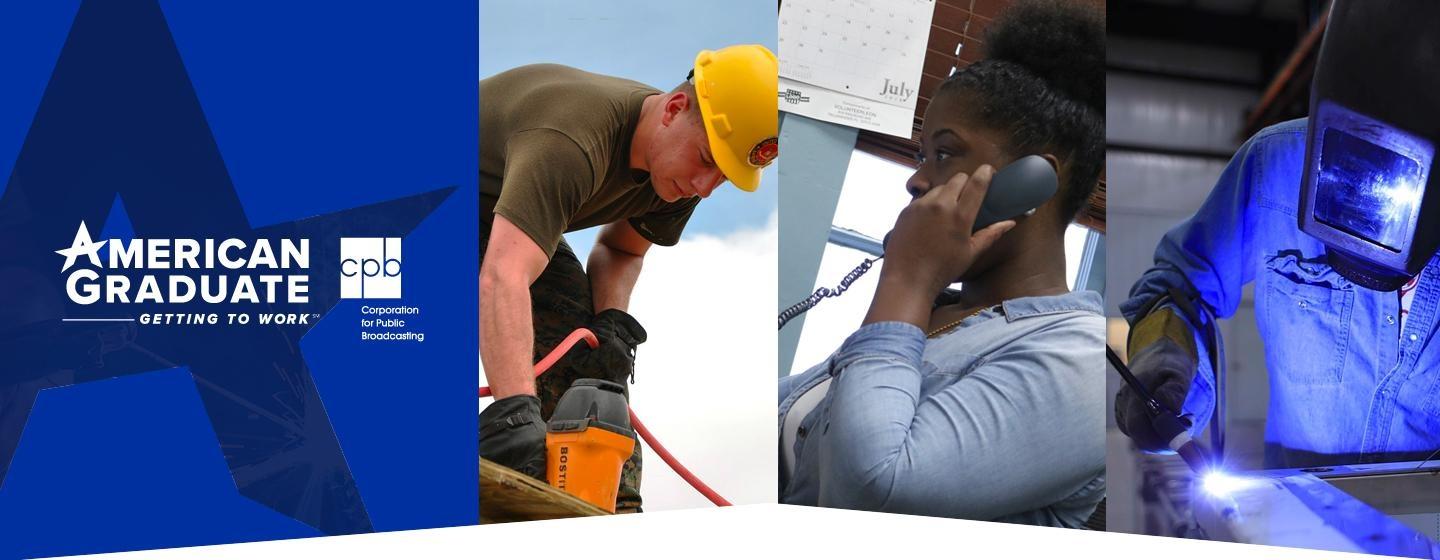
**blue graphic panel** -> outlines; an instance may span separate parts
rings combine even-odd
[[[122,550],[476,523],[475,363],[476,194],[475,3],[430,3],[396,12],[345,3],[215,3],[87,0],[0,8],[0,44],[13,54],[0,67],[18,83],[0,93],[0,160],[10,172],[0,202],[0,557]],[[341,238],[399,239],[405,250],[394,271],[403,296],[385,300],[345,299]],[[361,340],[378,304],[409,309],[400,340]],[[302,290],[246,300],[239,285],[268,279]],[[305,247],[274,265],[261,258],[260,247]],[[222,243],[236,243],[250,259],[240,266],[215,265],[230,256]],[[186,266],[182,242],[206,248]],[[229,286],[223,301],[203,301],[215,285]],[[183,281],[196,283],[200,297],[181,297]],[[172,316],[200,318],[199,324],[155,321]],[[144,299],[148,281],[163,295]],[[274,316],[294,321],[275,325],[258,318]]]

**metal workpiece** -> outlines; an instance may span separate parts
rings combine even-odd
[[[1414,462],[1212,474],[1195,480],[1191,490],[1191,504],[1198,527],[1206,538],[1244,543],[1419,558],[1440,558],[1440,547],[1415,521],[1432,523],[1440,509],[1440,469],[1415,470],[1421,464]]]
[[[1161,455],[1140,453],[1135,455],[1137,472],[1140,483],[1140,497],[1144,507],[1141,529],[1144,534],[1184,538],[1201,538],[1192,509],[1190,489],[1193,481],[1198,479],[1193,470],[1176,455]]]

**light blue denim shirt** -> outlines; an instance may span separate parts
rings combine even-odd
[[[1378,292],[1355,285],[1326,265],[1324,244],[1298,230],[1297,209],[1306,144],[1306,120],[1300,119],[1263,129],[1240,148],[1197,213],[1167,233],[1155,251],[1155,265],[1137,281],[1122,309],[1132,323],[1147,301],[1173,287],[1200,299],[1220,317],[1230,317],[1240,304],[1242,287],[1254,281],[1255,314],[1270,380],[1270,401],[1267,415],[1265,461],[1269,469],[1423,459],[1440,446],[1440,344],[1436,344],[1437,317],[1440,313],[1440,257],[1432,258],[1423,272],[1402,332],[1399,297],[1396,292]],[[1205,360],[1183,408],[1196,416],[1195,432],[1201,430],[1214,412],[1214,374]]]
[[[862,326],[825,362],[779,382],[781,430],[791,407],[809,389],[830,381],[823,400],[804,417],[795,445],[793,474],[781,480],[781,499],[784,503],[1068,527],[1081,527],[1104,495],[1105,485],[1103,311],[1099,293],[1082,291],[1056,296],[1013,299],[962,322],[958,328],[928,341],[922,330],[908,323],[890,322]]]

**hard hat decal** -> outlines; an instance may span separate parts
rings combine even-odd
[[[750,165],[757,167],[767,167],[778,155],[778,141],[777,137],[770,137],[755,145],[750,152],[748,158]]]

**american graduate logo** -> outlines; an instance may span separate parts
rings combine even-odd
[[[187,303],[198,301],[214,304],[227,303],[309,303],[309,274],[293,274],[294,268],[308,272],[310,260],[310,239],[280,239],[277,244],[264,237],[249,241],[241,239],[142,239],[93,241],[86,224],[82,221],[70,247],[55,252],[65,257],[61,272],[69,272],[65,282],[66,292],[71,301],[81,305],[103,303]],[[239,274],[218,274],[205,272],[218,270],[245,271]],[[74,268],[82,257],[90,268]],[[129,271],[146,271],[133,276],[122,274]]]

